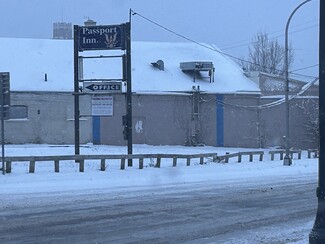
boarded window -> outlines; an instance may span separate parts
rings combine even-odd
[[[27,119],[28,117],[28,107],[23,105],[11,105],[10,108],[10,119]]]

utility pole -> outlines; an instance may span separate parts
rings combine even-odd
[[[78,26],[74,24],[74,127],[74,131],[75,151],[75,155],[79,155],[80,153],[80,124],[79,119],[80,115],[79,106],[79,77],[78,58],[79,54],[78,47]]]
[[[318,202],[318,207],[316,216],[313,228],[309,236],[309,244],[321,244],[325,243],[325,83],[324,85],[325,79],[325,2],[322,0],[320,0],[320,5],[319,44],[319,128],[320,132],[319,137],[320,144],[319,149],[319,159],[318,182],[317,194]]]
[[[129,21],[126,25],[126,58],[127,66],[126,64],[127,74],[127,85],[126,100],[127,122],[127,147],[128,155],[132,155],[133,151],[132,126],[132,83],[131,78],[132,80],[131,71],[131,19],[132,11],[130,8],[129,15]],[[128,166],[132,168],[132,159],[128,159]]]
[[[1,77],[1,85],[0,83],[1,89],[1,140],[2,156],[1,155],[2,161],[2,172],[4,176],[6,171],[5,168],[5,156],[4,135],[4,83],[4,79],[5,78]],[[3,76],[2,74],[1,76]]]
[[[286,124],[285,130],[286,128],[285,147],[285,155],[283,163],[283,165],[288,165],[289,167],[292,163],[292,160],[289,152],[290,150],[290,137],[289,116],[289,106],[290,108],[289,99],[289,80],[288,73],[289,75],[288,68],[289,70],[288,57],[288,33],[290,22],[293,16],[299,8],[303,6],[305,4],[311,1],[312,0],[306,0],[296,7],[290,15],[287,22],[285,30],[285,58],[284,62],[285,68],[285,84],[286,82],[285,91],[285,101],[286,109],[285,111],[286,115],[285,126]]]

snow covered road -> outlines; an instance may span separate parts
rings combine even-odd
[[[222,163],[214,163],[209,159],[205,159],[205,164],[200,166],[199,161],[193,160],[190,167],[186,166],[186,161],[180,163],[174,168],[170,160],[162,160],[162,167],[158,169],[150,166],[150,161],[146,162],[144,169],[140,170],[136,166],[123,170],[119,170],[119,162],[109,161],[106,171],[99,171],[99,163],[92,161],[85,163],[85,173],[78,172],[78,165],[72,161],[63,163],[60,173],[53,173],[53,163],[41,162],[37,164],[35,174],[28,173],[28,163],[13,163],[12,173],[0,176],[0,243],[223,243],[308,243],[308,236],[313,224],[316,212],[317,159],[308,159],[305,151],[301,160],[294,160],[292,166],[284,166],[281,160],[270,161],[268,151],[265,149],[265,162],[258,161],[237,163],[235,159],[226,164]],[[133,149],[137,153],[199,153],[218,152],[221,156],[227,152],[235,152],[243,149],[204,147],[193,148],[177,146],[159,146],[138,145]],[[8,145],[7,155],[65,155],[73,153],[73,147],[69,146],[62,147],[42,145]],[[120,154],[125,152],[125,147],[87,145],[81,149],[83,154]]]
[[[288,243],[306,240],[306,229],[310,230],[315,215],[316,205],[315,197],[316,179],[306,176],[289,179],[284,185],[283,179],[277,178],[273,182],[241,181],[233,181],[231,185],[203,182],[172,185],[167,185],[158,189],[154,187],[139,187],[131,190],[113,191],[103,189],[84,192],[65,192],[19,194],[1,199],[1,215],[0,234],[2,243],[152,243]]]

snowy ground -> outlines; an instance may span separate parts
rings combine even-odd
[[[307,159],[307,152],[303,152],[301,161],[294,159],[291,167],[286,166],[276,157],[276,161],[271,161],[267,150],[265,150],[264,161],[260,162],[254,156],[254,162],[248,162],[248,157],[243,156],[242,163],[237,163],[234,157],[228,164],[220,163],[215,163],[210,159],[205,159],[205,165],[199,165],[199,159],[192,159],[190,168],[186,166],[186,161],[179,161],[177,167],[172,167],[172,159],[163,159],[160,169],[152,167],[152,160],[144,161],[145,166],[143,170],[138,170],[138,162],[134,161],[134,167],[128,167],[123,171],[119,169],[120,165],[119,161],[108,161],[106,171],[100,171],[100,162],[92,161],[85,161],[85,173],[78,172],[78,165],[73,162],[63,162],[60,166],[60,173],[54,173],[53,162],[36,162],[36,169],[34,174],[28,173],[28,163],[12,163],[12,173],[0,176],[0,194],[4,197],[0,202],[1,206],[7,206],[18,199],[24,199],[24,196],[49,196],[81,195],[86,192],[94,194],[104,192],[109,192],[120,196],[134,192],[166,191],[167,188],[172,193],[177,193],[177,189],[189,189],[194,185],[216,185],[220,187],[240,187],[249,189],[262,184],[266,186],[272,183],[292,185],[298,183],[314,184],[312,188],[316,187],[317,175],[317,159]],[[189,154],[217,152],[220,156],[230,152],[246,151],[250,149],[203,147],[161,146],[135,145],[133,150],[134,154],[165,153]],[[74,151],[74,146],[28,145],[8,145],[5,150],[6,156],[49,155],[72,155]],[[299,223],[289,231],[291,236],[285,241],[285,232],[281,231],[277,234],[273,231],[272,235],[284,236],[284,243],[307,243],[309,233],[313,223],[313,217],[310,217],[307,222]],[[127,151],[125,147],[84,145],[81,148],[81,154],[123,154]],[[241,236],[247,238],[247,242],[241,243],[249,243],[250,235],[245,234]]]

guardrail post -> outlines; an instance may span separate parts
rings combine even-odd
[[[79,172],[84,172],[84,160],[79,160]]]
[[[161,158],[159,157],[157,157],[157,162],[155,167],[160,168],[161,164]]]
[[[229,152],[226,152],[225,159],[225,163],[228,163],[229,161],[229,156],[228,158]]]
[[[238,163],[241,163],[242,159],[242,154],[240,153],[238,153]]]
[[[272,152],[270,152],[271,156],[271,161],[274,161],[274,153]]]
[[[105,171],[106,168],[105,159],[101,159],[101,165],[100,169],[101,171]]]
[[[260,153],[260,156],[259,161],[263,161],[263,157],[264,153]]]
[[[122,158],[121,161],[121,165],[120,169],[123,170],[125,169],[125,158]]]
[[[177,157],[174,157],[173,160],[173,167],[176,167],[177,165]]]
[[[186,166],[190,166],[190,164],[191,158],[189,157],[188,156]]]
[[[298,159],[301,159],[301,151],[299,151],[298,154]]]
[[[6,173],[11,173],[11,163],[12,162],[8,161],[6,163]]]
[[[29,173],[34,173],[35,171],[35,161],[30,161],[29,168]]]
[[[253,153],[250,153],[249,156],[249,162],[252,162],[253,160]]]
[[[54,161],[54,166],[55,172],[59,172],[59,160],[58,159]]]
[[[202,157],[200,157],[200,165],[203,165],[204,163],[204,158]]]
[[[283,159],[284,152],[280,152],[280,160],[284,160]]]
[[[143,169],[143,165],[144,159],[143,158],[139,158],[139,169]]]

